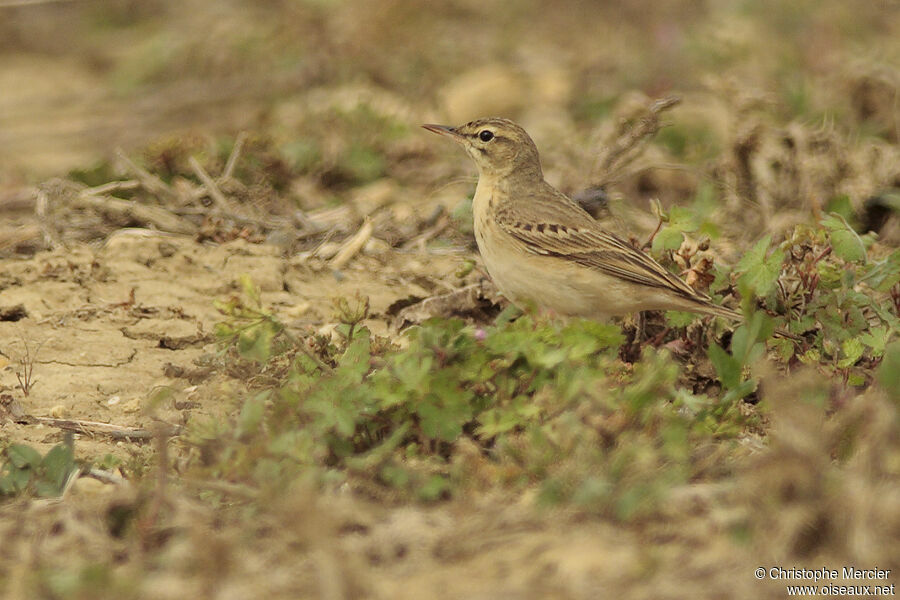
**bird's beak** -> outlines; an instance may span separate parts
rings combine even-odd
[[[461,135],[456,132],[454,128],[446,126],[434,124],[425,124],[421,126],[431,132],[448,137],[457,141],[463,139]]]

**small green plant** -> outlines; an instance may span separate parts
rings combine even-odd
[[[243,296],[218,305],[226,320],[216,328],[224,344],[265,369],[279,363],[278,375],[246,398],[234,422],[195,424],[188,441],[201,449],[205,473],[262,487],[282,487],[301,476],[327,484],[362,480],[430,500],[460,493],[490,473],[496,484],[514,488],[536,486],[541,503],[568,503],[625,520],[653,512],[669,488],[695,479],[704,468],[700,455],[761,425],[763,408],[750,409],[742,402],[758,390],[751,366],[766,357],[785,370],[804,362],[842,377],[848,385],[865,385],[895,339],[898,328],[897,307],[887,302],[900,282],[900,252],[871,256],[872,236],[858,236],[839,216],[828,216],[819,227],[802,226],[776,248],[767,236],[752,247],[732,269],[715,269],[710,260],[698,267],[693,261],[706,246],[686,244],[679,228],[704,229],[704,221],[687,213],[665,216],[658,249],[690,267],[714,294],[740,296],[746,320],[730,334],[709,343],[707,354],[722,392],[704,375],[687,377],[670,353],[647,344],[633,365],[620,360],[619,348],[624,339],[618,326],[579,319],[564,324],[525,314],[514,320],[504,311],[491,326],[475,327],[454,319],[429,321],[408,331],[401,345],[372,334],[363,324],[370,314],[368,300],[359,296],[335,300],[336,338],[296,339],[263,305],[250,279],[243,279]],[[671,312],[665,334],[675,336],[698,317]],[[804,338],[798,340],[772,338],[777,326]],[[686,386],[691,380],[707,393]]]
[[[197,424],[188,438],[207,458],[205,468],[230,480],[247,480],[260,487],[283,486],[297,477],[317,477],[322,483],[366,479],[428,500],[458,493],[476,480],[471,462],[458,460],[456,448],[461,444],[476,447],[488,469],[497,469],[499,484],[515,487],[539,485],[541,501],[570,503],[626,519],[652,510],[667,488],[690,478],[692,449],[704,439],[734,435],[741,430],[738,411],[712,410],[716,401],[674,389],[681,370],[667,353],[647,350],[634,368],[617,358],[623,338],[618,326],[578,320],[564,325],[524,315],[510,322],[505,312],[492,326],[477,328],[456,320],[432,320],[408,331],[403,349],[386,342],[359,324],[368,312],[365,299],[337,301],[336,306],[342,344],[318,344],[318,361],[330,364],[323,370],[303,352],[296,355],[282,382],[247,398],[233,424]],[[220,327],[230,344],[252,349],[259,343],[258,333],[250,333],[252,343],[241,342],[242,333],[253,330],[235,323]],[[267,352],[249,354],[281,361],[274,339],[281,326],[275,323]],[[243,320],[249,313],[236,303],[228,314]],[[252,323],[274,322],[254,312]]]
[[[756,381],[745,377],[745,369],[765,354],[765,342],[774,332],[774,324],[762,311],[753,312],[750,319],[736,329],[731,339],[731,353],[726,352],[722,347],[715,343],[710,345],[708,355],[726,392],[722,399],[722,404],[728,404],[745,397],[756,389]]]
[[[43,458],[39,452],[30,446],[21,444],[12,444],[4,451],[4,463],[0,473],[0,496],[10,496],[26,493],[33,493],[42,497],[53,497],[61,495],[69,478],[78,468],[75,463],[72,446],[65,442],[52,447]]]
[[[123,467],[125,463],[120,457],[107,453],[94,462],[96,468],[106,471],[112,471]]]
[[[839,215],[833,214],[823,220],[821,228],[798,227],[791,238],[782,244],[787,259],[780,282],[786,282],[784,300],[799,315],[789,323],[793,332],[815,330],[815,336],[808,348],[799,349],[797,360],[807,364],[816,364],[852,385],[862,385],[872,379],[865,373],[880,361],[887,345],[900,331],[899,308],[894,300],[900,281],[900,249],[875,257],[868,254],[874,240],[871,235],[858,236]],[[780,343],[783,358],[791,358],[798,350]]]
[[[216,325],[215,333],[224,345],[235,348],[241,357],[261,365],[267,364],[272,356],[279,356],[289,353],[302,353],[311,364],[326,371],[330,367],[315,354],[311,352],[307,346],[292,336],[274,315],[263,308],[259,290],[247,275],[242,275],[240,279],[243,297],[235,296],[224,302],[218,301],[213,304],[227,319]]]
[[[341,324],[338,328],[338,332],[348,341],[353,339],[357,326],[365,320],[369,316],[370,308],[370,302],[368,297],[361,296],[357,291],[355,296],[351,299],[344,297],[335,298],[334,302],[335,316]]]
[[[243,357],[262,363],[268,362],[273,350],[273,343],[277,335],[283,332],[283,326],[268,312],[263,309],[259,290],[247,275],[242,275],[240,281],[244,298],[234,297],[224,302],[218,301],[213,304],[228,319],[216,325],[215,334],[226,343],[233,344]]]
[[[868,254],[875,241],[873,235],[858,235],[841,215],[826,215],[819,227],[798,226],[789,238],[774,248],[769,235],[760,240],[740,259],[733,270],[719,269],[710,288],[723,295],[736,293],[740,297],[746,320],[731,337],[731,352],[717,342],[710,343],[708,355],[725,390],[725,401],[744,398],[755,389],[756,383],[747,377],[747,368],[765,355],[766,345],[775,352],[770,356],[787,367],[799,362],[817,366],[851,385],[861,386],[871,381],[870,370],[881,360],[886,346],[900,332],[900,304],[900,250],[887,253],[880,247],[877,259]],[[666,319],[670,327],[684,327],[697,319],[694,315],[669,312]],[[802,337],[802,341],[772,337],[777,327]],[[672,248],[681,240],[673,237],[673,243],[660,249]],[[667,225],[659,233],[671,231],[673,226]]]

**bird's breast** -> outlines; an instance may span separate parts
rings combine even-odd
[[[585,305],[591,301],[572,286],[579,277],[573,277],[573,270],[581,270],[561,259],[537,255],[530,251],[519,241],[503,229],[497,221],[495,212],[502,199],[503,190],[489,185],[483,185],[480,180],[473,201],[473,222],[476,241],[484,264],[495,285],[509,300],[523,308],[531,304],[562,314],[582,314],[595,312],[595,307]]]

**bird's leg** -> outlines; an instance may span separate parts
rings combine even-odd
[[[671,327],[665,327],[661,332],[648,341],[652,346],[657,347],[661,344],[666,335],[671,331]]]
[[[554,321],[558,319],[559,315],[556,311],[548,307],[542,306],[536,311],[540,318],[550,321]]]
[[[644,311],[641,311],[636,314],[635,321],[635,326],[636,330],[635,337],[635,341],[639,344],[644,340],[646,331],[646,316]]]

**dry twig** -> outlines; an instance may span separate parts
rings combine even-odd
[[[244,144],[247,138],[247,133],[242,131],[238,135],[231,153],[226,163],[226,165],[220,179],[227,179],[232,177],[234,169],[238,160]]]
[[[26,398],[37,381],[34,376],[34,366],[36,362],[37,355],[46,340],[43,341],[32,351],[27,339],[20,332],[20,335],[24,348],[23,354],[19,357],[19,362],[22,368],[21,371],[17,370],[15,374],[21,391]]]
[[[177,196],[172,188],[166,184],[163,180],[137,165],[125,154],[123,150],[117,148],[116,153],[117,158],[124,163],[127,168],[137,177],[143,187],[152,193],[164,198],[173,199]]]
[[[90,468],[85,474],[85,476],[93,478],[107,484],[122,485],[127,483],[127,479],[114,472],[96,468]]]
[[[35,205],[34,210],[42,231],[45,245],[49,248],[53,249],[65,246],[59,232],[56,228],[50,214],[50,199],[47,191],[43,186],[39,186],[35,192]]]
[[[21,225],[14,228],[8,228],[0,229],[0,251],[8,248],[20,246],[25,243],[34,240],[40,239],[42,231],[41,227],[36,225]]]
[[[241,215],[230,212],[221,211],[217,209],[215,215],[241,225],[251,225],[260,227],[264,229],[277,229],[289,227],[293,223],[288,219],[276,217],[270,218],[260,218]],[[210,209],[203,207],[182,207],[170,211],[174,214],[182,216],[205,216],[210,214]]]
[[[346,265],[363,247],[370,238],[373,231],[373,225],[370,218],[366,217],[361,227],[352,237],[345,241],[330,262],[330,266],[335,269],[340,269]]]
[[[93,191],[89,188],[72,200],[72,206],[76,208],[89,208],[96,211],[114,216],[120,220],[136,221],[166,232],[190,235],[195,234],[197,229],[194,224],[161,207],[105,196],[96,196],[89,192]]]
[[[221,191],[216,183],[200,164],[192,155],[189,159],[189,163],[196,176],[199,178],[204,185],[210,197],[216,204],[217,208],[221,211],[226,212],[230,212],[230,205],[227,199]]]
[[[409,325],[415,325],[437,316],[443,317],[471,313],[476,313],[499,302],[498,294],[492,283],[488,282],[467,285],[447,293],[433,296],[401,309],[397,314],[392,324],[393,328],[398,331]]]
[[[109,194],[118,191],[125,191],[137,189],[142,185],[140,181],[136,180],[126,180],[122,181],[115,181],[94,187],[85,189],[81,193],[85,195],[99,196]]]
[[[115,439],[123,440],[136,439],[152,439],[155,434],[147,429],[110,424],[106,423],[82,420],[64,419],[26,415],[20,421],[29,424],[41,424],[69,431],[90,435],[105,435]],[[171,436],[181,433],[181,426],[166,424]]]

